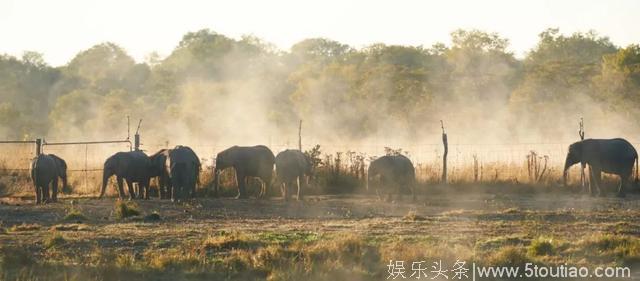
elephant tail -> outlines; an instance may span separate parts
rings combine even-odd
[[[638,164],[639,157],[637,155],[636,157],[636,162],[635,179],[635,184],[638,185],[639,179],[638,175],[639,173],[640,166]]]
[[[30,173],[31,171],[31,176],[32,180],[35,185],[39,182],[38,177],[38,166],[39,160],[37,156],[33,161]]]

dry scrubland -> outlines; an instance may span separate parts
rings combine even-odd
[[[369,159],[363,154],[352,152],[326,154],[319,151],[314,153],[318,165],[305,202],[282,202],[273,188],[269,199],[235,200],[227,197],[235,195],[233,171],[226,171],[222,179],[226,198],[210,198],[209,193],[212,182],[210,162],[202,173],[199,199],[177,204],[157,199],[123,203],[112,198],[101,200],[90,198],[97,194],[101,172],[70,171],[70,188],[66,190],[61,203],[33,206],[31,187],[26,171],[4,168],[0,180],[0,250],[0,280],[301,280],[386,280],[388,260],[405,260],[409,276],[412,261],[441,261],[450,268],[457,259],[484,265],[523,265],[529,261],[541,265],[630,266],[633,274],[640,264],[640,196],[634,192],[626,199],[615,199],[608,193],[598,199],[582,195],[578,190],[579,174],[572,169],[571,187],[565,188],[559,185],[560,173],[557,163],[550,163],[544,170],[544,160],[539,155],[533,163],[524,155],[514,162],[471,162],[465,165],[451,159],[449,186],[438,185],[441,161],[416,165],[419,181],[417,202],[409,202],[409,195],[392,202],[381,202],[365,190],[363,176]],[[610,178],[607,192],[612,192],[616,181]]]

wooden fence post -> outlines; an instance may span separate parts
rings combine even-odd
[[[581,165],[581,187],[583,191],[586,189],[586,176],[584,170],[585,170],[585,166],[582,162]],[[585,136],[584,129],[584,124],[582,116],[580,119],[579,126],[579,133],[578,131],[581,141],[585,140],[584,139],[584,134]]]
[[[140,149],[140,136],[139,131],[142,120],[143,119],[140,119],[134,137],[134,151],[139,151]]]
[[[447,184],[447,164],[448,148],[448,144],[447,135],[442,120],[440,120],[441,124],[442,132],[442,139],[444,147],[443,162],[443,169],[442,178],[441,180],[443,184]]]
[[[299,150],[302,151],[301,135],[302,123],[302,118],[299,123],[299,130],[298,134],[299,138],[298,143]]]
[[[36,156],[39,156],[42,152],[42,140],[41,138],[37,138],[35,141],[36,148],[35,153],[36,151]]]

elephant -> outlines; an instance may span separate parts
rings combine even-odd
[[[261,191],[259,197],[263,197],[266,193],[267,189],[269,189],[272,181],[275,156],[269,148],[263,145],[249,147],[233,146],[217,154],[216,160],[216,164],[214,172],[214,195],[217,196],[219,189],[219,182],[220,172],[225,169],[231,167],[235,169],[239,192],[236,198],[248,198],[245,186],[247,180],[251,177],[258,177],[261,181]]]
[[[587,139],[571,144],[568,149],[563,172],[563,177],[564,185],[566,185],[568,170],[571,166],[579,162],[583,165],[588,164],[590,172],[589,191],[592,196],[600,194],[600,181],[602,172],[613,174],[620,176],[620,183],[618,188],[617,197],[625,197],[625,188],[629,183],[629,179],[632,173],[634,164],[638,167],[638,155],[636,149],[626,140],[619,137],[614,139]],[[638,179],[638,170],[636,167],[636,183]]]
[[[171,183],[168,169],[166,168],[166,164],[169,154],[170,149],[162,149],[157,152],[149,157],[151,164],[150,172],[149,177],[157,177],[158,181],[158,195],[160,199],[169,199],[171,196]]]
[[[369,190],[369,185],[375,178],[380,177],[376,187],[376,193],[380,198],[381,196],[379,189],[380,185],[394,187],[398,189],[400,195],[402,192],[402,187],[404,186],[408,187],[411,192],[413,200],[416,200],[415,189],[415,170],[411,161],[406,157],[402,155],[387,155],[378,158],[371,162],[368,169],[366,188]],[[389,192],[388,200],[392,200],[392,192]]]
[[[312,166],[309,158],[299,150],[288,149],[281,152],[275,157],[276,175],[277,180],[281,185],[281,190],[285,201],[289,200],[295,184],[297,184],[297,199],[302,201],[303,195],[303,186],[305,183],[306,176],[311,176],[311,170]]]
[[[63,187],[67,187],[67,164],[63,159],[53,154],[41,154],[33,159],[31,166],[31,177],[34,184],[36,195],[36,204],[44,203],[49,201],[56,202],[58,193],[58,176],[63,180]],[[51,185],[52,191],[51,196],[49,192],[49,185]]]
[[[167,172],[170,178],[171,192],[171,198],[175,201],[183,197],[185,191],[189,192],[189,197],[194,197],[199,176],[201,164],[197,156],[193,150],[187,146],[176,146],[175,148],[168,151],[168,157],[166,161]]]
[[[140,191],[137,197],[139,198],[149,199],[149,194],[148,190],[151,172],[151,162],[148,156],[143,151],[132,151],[128,152],[117,152],[105,161],[103,171],[103,179],[101,191],[99,198],[103,198],[109,178],[113,175],[116,175],[117,179],[119,198],[124,199],[123,179],[126,182],[128,187],[130,200],[136,198],[135,192],[133,188],[133,183],[139,183]]]

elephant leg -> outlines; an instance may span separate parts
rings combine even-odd
[[[40,186],[36,185],[35,184],[36,200],[36,204],[41,204],[42,202],[42,188]]]
[[[282,197],[286,200],[287,196],[287,192],[286,185],[285,181],[282,181],[280,188]]]
[[[297,200],[303,200],[303,195],[304,179],[304,175],[300,177],[299,177],[297,181],[298,190],[297,191]]]
[[[50,188],[51,182],[49,182],[44,185],[43,186],[43,192],[42,190],[43,196],[43,203],[48,203],[50,200]]]
[[[124,189],[123,185],[124,183],[124,179],[121,177],[117,176],[117,180],[118,190],[119,197],[120,199],[124,199]]]
[[[166,196],[165,191],[164,181],[161,175],[157,178],[158,194],[159,199],[165,199]]]
[[[286,200],[290,200],[293,194],[296,180],[292,180],[287,182],[287,194],[288,198],[286,198]]]
[[[129,193],[129,200],[132,200],[136,198],[135,190],[134,189],[133,182],[130,180],[125,178]]]
[[[53,202],[57,202],[58,184],[58,179],[56,176],[52,182],[52,186],[51,201]]]
[[[236,172],[236,176],[238,185],[238,194],[236,197],[236,199],[244,199],[248,197],[246,191],[246,176],[241,172]]]
[[[272,178],[270,173],[267,177],[261,178],[263,181],[264,185],[264,195],[267,196],[268,196],[268,191],[271,189],[272,185]]]
[[[190,196],[191,198],[195,198],[196,196],[197,180],[197,175],[194,175],[193,178],[190,178]]]
[[[145,200],[149,200],[149,193],[150,179],[146,179],[142,184],[143,184],[142,186],[144,190],[145,194],[144,198]]]
[[[181,186],[177,185],[172,185],[170,197],[172,202],[177,202],[175,201],[179,200],[179,193],[178,195],[179,187]]]
[[[629,183],[630,174],[621,174],[620,177],[620,184],[618,189],[617,196],[618,197],[622,198],[626,196],[625,189],[626,187]]]
[[[601,187],[600,189],[601,181],[601,169],[597,167],[591,167],[591,178],[594,184],[590,184],[590,190],[591,196],[597,196],[601,195]]]
[[[261,191],[261,198],[265,198],[267,195],[267,182],[261,178],[259,179]]]
[[[142,199],[142,195],[143,196],[140,183],[139,182],[137,183],[133,183],[134,191],[134,198],[137,199]]]

